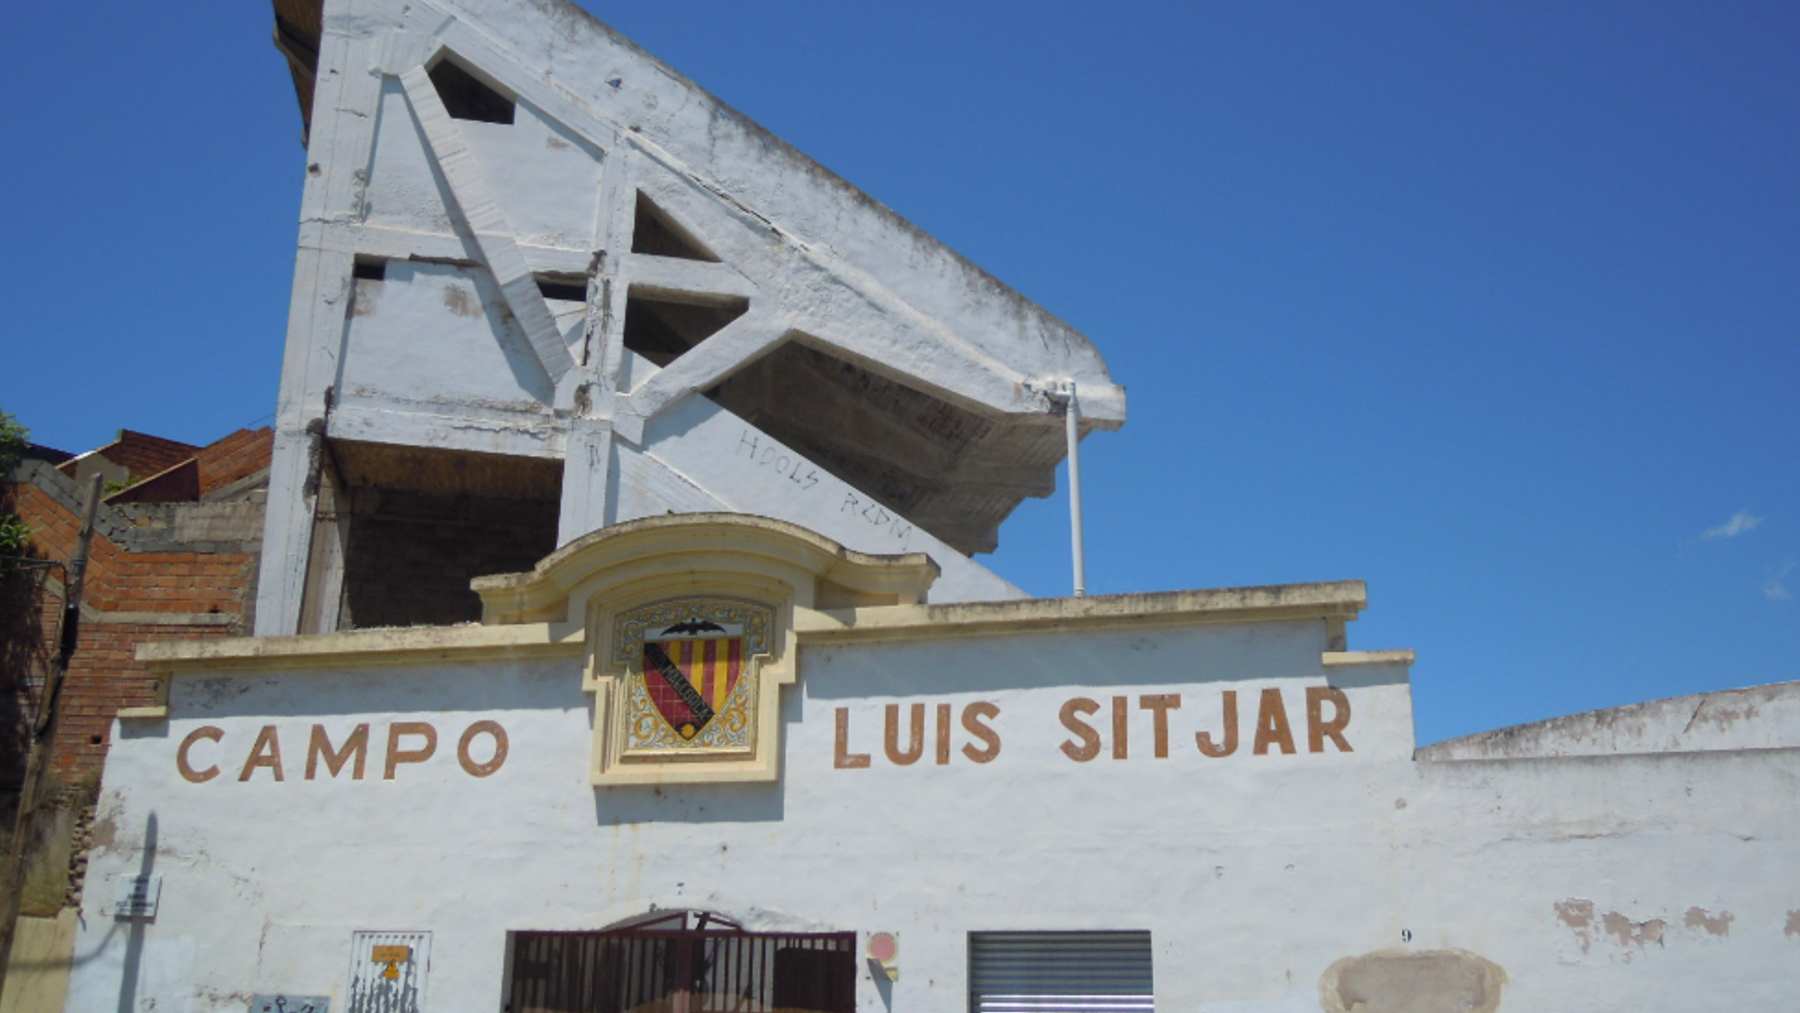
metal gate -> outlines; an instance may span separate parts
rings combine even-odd
[[[853,1013],[855,1006],[855,933],[755,933],[715,914],[674,912],[621,928],[582,932],[518,932],[513,934],[508,1013]]]

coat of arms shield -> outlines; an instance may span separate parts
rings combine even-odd
[[[723,708],[745,664],[743,628],[737,624],[724,624],[703,620],[688,620],[644,637],[642,662],[645,690],[655,710],[682,740],[693,740]]]

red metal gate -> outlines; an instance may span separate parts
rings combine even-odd
[[[673,912],[631,925],[597,932],[513,932],[508,1013],[853,1013],[855,1006],[855,933],[753,933],[716,914]]]

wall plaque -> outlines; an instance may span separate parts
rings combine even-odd
[[[161,875],[131,877],[123,881],[112,912],[117,919],[154,919],[158,908],[162,879]]]
[[[669,598],[628,606],[597,619],[600,642],[587,685],[597,696],[592,783],[652,783],[769,780],[774,778],[774,721],[780,683],[791,682],[783,608],[765,600],[719,593]]]

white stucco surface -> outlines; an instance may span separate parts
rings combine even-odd
[[[943,1011],[965,1008],[967,932],[998,929],[1150,929],[1159,1010],[1319,1011],[1322,975],[1340,959],[1381,951],[1468,951],[1504,970],[1503,1010],[1667,1010],[1788,1008],[1799,1002],[1796,854],[1800,825],[1792,804],[1800,753],[1789,749],[1512,761],[1414,762],[1408,678],[1403,662],[1323,665],[1326,623],[1294,621],[805,646],[782,702],[783,762],[778,784],[594,789],[585,779],[591,716],[577,658],[176,676],[167,724],[121,725],[107,764],[69,1010],[117,1009],[122,988],[160,1012],[240,1009],[246,991],[342,995],[353,930],[430,930],[429,1010],[498,1010],[508,930],[598,928],[657,907],[717,910],[753,928],[900,932],[901,977],[889,990],[862,973],[860,1010]],[[361,722],[372,729],[366,778],[305,776],[308,733],[316,723],[337,743]],[[456,739],[480,719],[504,726],[510,753],[497,773],[477,779],[458,766]],[[391,721],[427,721],[438,729],[437,754],[383,779],[385,730]],[[146,870],[164,876],[161,907],[153,923],[113,922],[106,907],[123,878]],[[884,754],[885,708],[916,704],[925,705],[925,739],[918,761],[898,766]],[[1327,735],[1310,751],[1306,690],[1335,686],[1350,706],[1343,753]],[[1297,752],[1255,754],[1260,702],[1271,689],[1281,698]],[[1098,756],[1077,762],[1064,749],[1083,744],[1058,715],[1073,697],[1094,699]],[[1201,755],[1197,731],[1221,741],[1224,693],[1241,707],[1237,751],[1220,759]],[[191,749],[192,767],[220,766],[214,780],[192,784],[177,773],[176,746],[202,724],[222,734]],[[284,781],[263,767],[238,776],[262,727],[278,731]],[[974,701],[992,703],[999,753],[982,764],[987,744],[959,720]],[[1140,698],[1180,693],[1180,706],[1166,711],[1167,757],[1157,757],[1155,717]],[[1113,698],[1126,700],[1127,755],[1113,758]],[[936,707],[952,712],[946,762],[937,762]],[[865,768],[835,767],[837,753],[868,755]]]

